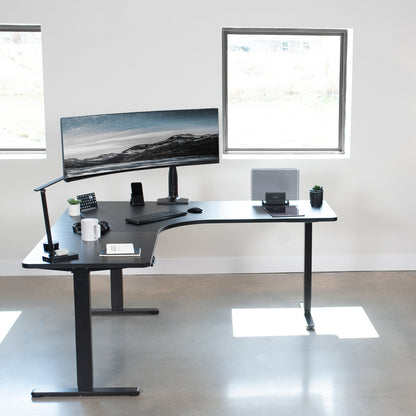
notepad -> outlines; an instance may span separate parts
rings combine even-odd
[[[300,213],[298,208],[296,206],[284,205],[278,206],[280,205],[264,205],[263,207],[265,211],[269,213],[272,217],[295,217],[304,216],[304,214]]]
[[[105,257],[126,256],[141,256],[141,248],[135,248],[133,243],[108,243],[106,245],[106,249],[101,250],[100,255]]]

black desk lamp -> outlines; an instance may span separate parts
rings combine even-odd
[[[68,261],[78,259],[78,254],[70,252],[63,254],[57,254],[56,252],[59,248],[59,243],[52,240],[51,230],[47,205],[46,196],[46,188],[64,179],[61,177],[45,184],[33,190],[39,193],[40,191],[42,204],[44,219],[47,238],[47,242],[44,245],[44,251],[48,253],[48,255],[41,258],[47,262],[52,263],[64,261]]]

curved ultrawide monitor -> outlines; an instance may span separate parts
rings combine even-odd
[[[198,164],[219,163],[219,138],[218,109],[202,109],[154,111],[93,115],[61,118],[61,129],[64,181],[71,181],[99,175],[142,169]]]

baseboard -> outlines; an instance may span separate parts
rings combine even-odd
[[[303,272],[303,256],[283,256],[281,257],[251,257],[179,258],[157,258],[154,267],[146,268],[125,269],[123,274],[216,274],[239,273],[270,273]],[[322,256],[316,255],[313,259],[313,272],[361,271],[373,271],[416,270],[416,255],[370,255],[348,256]],[[0,276],[18,276],[55,275],[66,274],[66,272],[22,268],[20,261],[0,260]],[[109,274],[105,271],[98,271],[93,274]]]

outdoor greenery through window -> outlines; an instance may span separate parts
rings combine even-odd
[[[44,109],[42,60],[41,29],[39,25],[0,25],[0,151],[6,152],[41,151],[45,150],[45,132]]]
[[[345,149],[346,106],[347,30],[317,29],[245,29],[223,28],[223,109],[224,153],[268,154],[273,153],[344,153]]]

